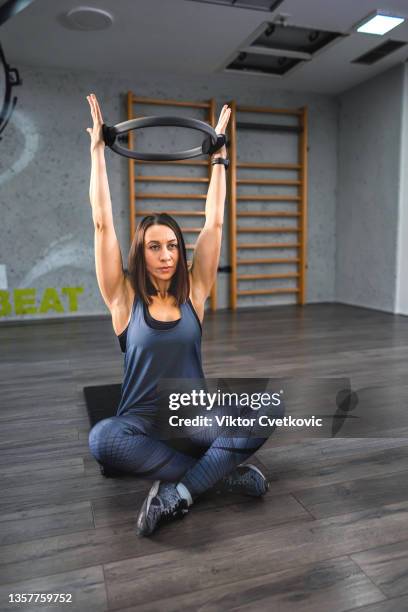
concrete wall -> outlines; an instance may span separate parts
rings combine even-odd
[[[400,190],[399,207],[397,264],[396,294],[395,303],[395,312],[401,314],[408,315],[408,65],[406,62],[403,67],[403,82],[402,115],[401,147],[400,166]]]
[[[404,66],[400,65],[340,95],[339,125],[338,184],[338,196],[336,222],[337,245],[336,266],[336,299],[341,302],[393,312],[395,304],[397,269],[397,241],[399,213],[403,78]]]
[[[171,76],[132,80],[114,76],[89,73],[71,73],[18,66],[23,82],[17,92],[18,104],[0,144],[0,204],[2,212],[0,251],[0,288],[12,294],[15,289],[32,289],[24,298],[26,314],[16,314],[14,303],[9,314],[3,299],[0,321],[85,315],[108,314],[107,309],[100,296],[95,274],[93,243],[93,226],[88,194],[90,169],[89,136],[85,130],[91,123],[86,94],[95,92],[101,104],[106,123],[113,124],[126,119],[125,95],[129,88],[137,95],[188,100],[217,99],[217,113],[224,102],[234,99],[240,104],[288,107],[309,106],[309,164],[308,257],[307,302],[333,301],[335,293],[335,222],[337,171],[337,102],[333,98],[300,92],[294,93],[274,90],[274,80],[237,75],[190,79],[186,82]],[[125,264],[129,247],[128,192],[128,161],[107,150],[106,156],[116,230]],[[241,133],[238,144],[241,159],[267,161],[296,161],[295,141],[267,132]],[[138,135],[138,145],[169,151],[176,145],[197,145],[197,134],[190,131],[177,135],[154,128]],[[293,297],[242,298],[241,305],[294,303]],[[228,274],[219,273],[219,308],[228,306]],[[228,264],[228,224],[225,224],[221,265]],[[158,108],[144,107],[144,114],[156,114]],[[188,116],[202,117],[188,109]],[[253,255],[268,255],[264,250]],[[259,235],[245,237],[259,240]],[[177,114],[177,109],[172,107],[171,114]],[[192,185],[186,185],[186,189],[192,192]],[[144,191],[156,189],[150,185]],[[153,168],[146,166],[145,173]]]

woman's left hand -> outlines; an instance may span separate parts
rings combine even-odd
[[[221,111],[215,130],[217,134],[225,134],[226,127],[227,127],[231,112],[231,109],[227,106],[229,105],[224,105]]]
[[[225,134],[226,129],[228,124],[231,113],[231,108],[228,107],[228,105],[224,105],[221,111],[215,130],[217,134]],[[225,145],[224,146],[215,153],[214,153],[212,157],[227,157],[227,151]]]

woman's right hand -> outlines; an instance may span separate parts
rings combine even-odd
[[[93,128],[87,128],[86,130],[90,135],[91,139],[91,143],[90,150],[92,154],[97,148],[104,149],[105,147],[105,143],[103,139],[102,129],[103,121],[102,114],[97,100],[95,94],[91,94],[87,97],[88,103],[89,101],[93,122]]]

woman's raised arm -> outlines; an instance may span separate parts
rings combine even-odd
[[[217,164],[212,167],[212,173],[206,200],[205,213],[205,224],[198,237],[194,250],[191,272],[192,282],[192,293],[197,304],[203,303],[209,294],[216,278],[220,254],[225,201],[226,195],[226,186],[225,167],[221,164]],[[215,131],[219,134],[224,134],[230,117],[231,110],[226,104],[222,110]],[[221,150],[215,153],[212,158],[228,156],[225,144]]]
[[[116,235],[113,222],[112,208],[105,159],[105,145],[102,135],[102,127],[103,121],[101,111],[95,96],[91,94],[87,98],[90,105],[93,122],[93,128],[86,128],[91,137],[91,159],[90,200],[95,231],[95,261],[97,281],[104,301],[110,310],[119,304],[127,301],[127,289],[120,248]]]

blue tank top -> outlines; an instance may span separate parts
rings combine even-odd
[[[121,390],[121,397],[116,415],[131,413],[148,416],[154,414],[157,404],[157,385],[161,378],[199,378],[204,379],[201,356],[201,324],[190,300],[186,303],[180,305],[181,317],[168,328],[156,329],[149,325],[146,319],[147,308],[139,297],[135,297],[129,324],[123,334],[126,332],[126,339],[124,363],[124,378]]]

